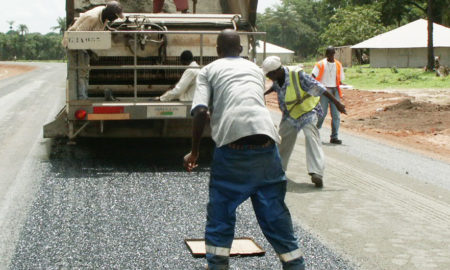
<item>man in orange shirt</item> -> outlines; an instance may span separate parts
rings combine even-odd
[[[341,83],[344,79],[344,71],[341,63],[334,58],[335,52],[335,47],[329,46],[326,50],[326,58],[322,59],[321,61],[317,62],[312,72],[312,76],[322,83],[326,87],[328,92],[334,96],[339,101],[343,96],[340,87]],[[334,103],[329,100],[326,96],[322,95],[321,94],[320,101],[323,111],[323,116],[319,117],[317,124],[317,126],[320,130],[328,111],[328,105],[330,108],[332,119],[332,131],[330,141],[330,143],[337,144],[342,144],[342,140],[338,139],[338,134],[340,123],[340,113]]]

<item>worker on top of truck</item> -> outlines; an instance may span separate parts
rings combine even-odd
[[[188,11],[189,6],[188,5],[188,0],[173,0],[176,7],[177,11],[181,11],[183,13],[187,13]],[[156,13],[161,13],[163,9],[164,3],[166,1],[162,0],[154,0],[153,3],[153,12]]]
[[[177,99],[181,101],[192,101],[194,94],[196,86],[196,79],[200,69],[198,68],[189,68],[184,71],[182,76],[174,88],[168,91],[158,98],[160,100],[165,102],[167,101],[171,101]],[[180,56],[180,60],[182,65],[188,65],[191,67],[199,67],[196,61],[194,61],[193,55],[191,51],[187,50],[182,52]]]
[[[107,27],[107,23],[115,20],[119,18],[124,18],[123,11],[121,4],[116,1],[110,1],[104,6],[98,6],[81,14],[77,21],[66,31],[103,31]],[[78,75],[78,99],[87,99],[88,95],[89,69],[90,57],[94,53],[91,51],[83,51],[78,54],[79,77]],[[68,41],[67,34],[65,34],[62,43],[66,49],[68,45]]]

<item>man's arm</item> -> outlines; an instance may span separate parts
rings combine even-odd
[[[345,106],[337,100],[334,96],[329,93],[323,85],[311,76],[307,74],[305,72],[299,71],[300,82],[302,89],[312,96],[318,96],[323,95],[333,101],[333,102],[341,113],[347,114],[345,108]]]
[[[160,97],[161,102],[162,101],[170,101],[175,99],[178,98],[189,89],[189,87],[193,82],[196,78],[196,73],[195,71],[191,69],[187,69],[183,74],[179,81],[173,89],[168,91]]]
[[[265,92],[264,91],[264,95],[267,95],[275,91],[273,87],[270,88],[270,89]]]
[[[318,78],[316,77],[319,76],[319,71],[320,73],[318,66],[318,64],[316,63],[312,71],[311,75],[314,79]]]
[[[332,101],[336,106],[338,110],[342,113],[347,114],[346,110],[345,109],[345,105],[344,105],[333,96],[330,92],[326,91],[322,94],[326,97]]]
[[[343,66],[341,64],[341,70],[340,74],[341,73],[340,75],[341,85],[347,85],[341,81],[344,81],[345,79],[345,75]]]
[[[206,67],[198,73],[196,84],[196,88],[192,105],[193,124],[192,145],[191,152],[184,157],[183,164],[186,170],[190,172],[197,166],[197,161],[199,154],[199,150],[201,138],[205,126],[207,122],[208,116],[208,107],[210,107],[211,89],[208,79]]]
[[[190,172],[197,167],[197,160],[199,156],[200,143],[204,128],[207,122],[208,115],[207,113],[208,109],[204,106],[199,106],[193,110],[193,122],[192,143],[191,152],[187,154],[184,158],[184,166],[186,170]]]
[[[87,17],[82,14],[75,22],[74,24],[67,29],[64,33],[62,43],[63,47],[66,48],[68,47],[68,41],[67,32],[70,31],[77,31],[77,30],[80,26],[86,19]]]

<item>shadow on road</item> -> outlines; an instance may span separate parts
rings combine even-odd
[[[182,162],[184,155],[190,151],[191,139],[78,139],[75,145],[71,145],[67,144],[67,140],[57,139],[51,141],[51,145],[49,151],[49,161],[53,170],[63,174],[62,177],[77,177],[84,176],[95,177],[96,174],[104,174],[110,172],[146,172],[183,171]],[[211,139],[203,139],[202,144],[198,170],[206,170],[212,159],[212,155],[214,144]]]
[[[297,193],[301,194],[302,193],[307,193],[322,192],[339,191],[343,191],[341,190],[334,189],[328,188],[326,187],[326,183],[324,184],[325,188],[317,188],[311,183],[298,183],[291,180],[288,180],[287,187],[287,192]]]

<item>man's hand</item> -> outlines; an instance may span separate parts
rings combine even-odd
[[[346,109],[345,111],[345,106],[332,95],[329,91],[326,91],[322,94],[326,97],[332,101],[335,105],[339,111],[340,112],[346,114],[347,114]]]
[[[347,114],[345,107],[345,105],[341,104],[343,103],[338,102],[335,104],[336,106],[339,111],[340,112],[346,114]]]
[[[189,172],[190,172],[198,166],[197,161],[198,157],[198,153],[189,152],[184,158],[183,163],[184,168]]]
[[[186,155],[183,160],[183,165],[186,170],[190,172],[198,166],[197,161],[199,154],[199,150],[201,137],[208,118],[208,110],[206,106],[197,106],[193,112],[193,122],[192,145],[191,152]]]

